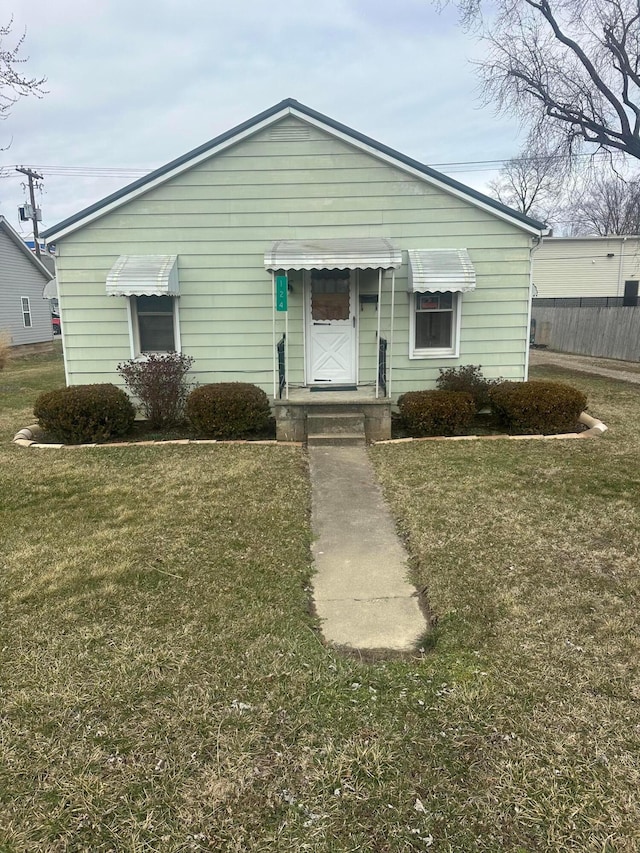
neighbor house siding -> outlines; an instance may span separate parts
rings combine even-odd
[[[530,237],[513,225],[290,116],[271,129],[260,132],[58,241],[57,269],[69,383],[114,381],[116,363],[130,357],[126,297],[106,297],[104,279],[119,254],[178,254],[180,288],[179,307],[182,350],[196,359],[193,372],[198,381],[249,380],[271,392],[273,354],[271,276],[263,268],[264,249],[275,239],[389,237],[402,250],[405,264],[396,274],[396,303],[393,354],[393,392],[434,384],[440,366],[481,363],[486,375],[518,379],[525,377]],[[460,359],[412,360],[408,358],[409,300],[407,292],[406,250],[412,248],[467,248],[477,269],[477,291],[463,296]],[[289,305],[289,379],[292,384],[304,384],[303,313],[304,275],[292,272]],[[373,303],[358,309],[360,382],[375,382],[377,314]],[[390,338],[390,272],[384,275],[381,334]],[[361,292],[377,292],[377,272],[360,273]],[[277,338],[284,332],[284,316],[277,314]]]
[[[9,336],[11,346],[39,343],[52,340],[53,336],[49,301],[42,298],[43,289],[48,280],[29,260],[6,234],[0,229],[0,333]],[[25,297],[29,299],[31,327],[24,327],[21,299]]]
[[[546,238],[533,256],[534,281],[538,298],[623,297],[625,280],[640,280],[640,239],[636,237],[625,238],[612,236],[607,238],[594,237],[580,238]]]

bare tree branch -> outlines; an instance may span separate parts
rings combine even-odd
[[[569,230],[573,236],[596,234],[600,236],[617,235],[633,235],[640,234],[640,176],[625,177],[623,172],[617,171],[611,163],[590,171],[582,191],[576,195],[565,211],[571,224]]]
[[[22,67],[28,60],[20,55],[26,38],[26,31],[9,47],[6,43],[7,37],[11,36],[13,25],[13,17],[8,24],[0,27],[0,120],[6,119],[14,104],[22,97],[31,95],[40,98],[47,94],[43,88],[46,78],[29,77],[22,74]]]
[[[497,104],[499,110],[519,115],[534,130],[537,137],[569,150],[585,142],[626,153],[640,160],[640,8],[638,0],[497,0],[487,5],[491,16],[485,20],[483,16],[484,0],[451,0],[458,3],[464,24],[479,35],[488,47],[487,58],[479,63],[484,100]]]

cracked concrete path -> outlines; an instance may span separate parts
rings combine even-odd
[[[407,554],[396,533],[394,524],[364,447],[334,447],[309,447],[312,494],[312,523],[315,539],[312,548],[316,570],[313,580],[315,605],[326,640],[333,644],[360,649],[389,649],[401,651],[412,651],[427,628],[415,589],[407,579]]]

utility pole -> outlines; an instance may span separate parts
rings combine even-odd
[[[28,182],[32,215],[33,231],[35,246],[35,251],[36,255],[40,260],[41,254],[39,240],[37,210],[35,199],[34,186],[34,179],[43,180],[43,176],[28,168],[22,167],[16,167],[16,171],[21,173],[27,176]]]

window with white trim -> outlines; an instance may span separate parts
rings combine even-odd
[[[136,354],[169,352],[178,350],[176,339],[176,299],[169,295],[151,295],[147,296],[130,296],[135,342]]]
[[[26,328],[32,328],[32,321],[30,305],[30,297],[21,297],[21,309],[22,313],[23,325]]]
[[[411,310],[410,325],[410,358],[419,358],[457,356],[459,351],[459,312],[460,294],[449,292],[435,292],[416,292],[410,295]]]

